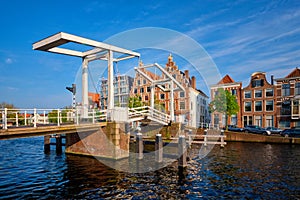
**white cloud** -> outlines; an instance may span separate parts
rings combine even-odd
[[[5,61],[6,64],[9,64],[13,63],[13,60],[10,58],[6,58]]]

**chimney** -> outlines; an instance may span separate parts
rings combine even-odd
[[[274,85],[274,75],[271,75],[271,85]]]
[[[184,72],[186,80],[187,79],[189,79],[189,70],[185,70]]]
[[[194,89],[196,89],[196,78],[193,76],[192,75],[191,82],[191,87]]]

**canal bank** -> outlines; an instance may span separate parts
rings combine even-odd
[[[230,142],[249,142],[268,143],[287,144],[300,144],[300,138],[294,138],[290,137],[290,138],[283,137],[279,135],[273,136],[274,135],[269,136],[257,134],[247,133],[239,132],[235,132],[225,131],[225,135],[226,135],[225,141]]]

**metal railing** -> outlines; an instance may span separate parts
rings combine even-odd
[[[132,120],[130,121],[137,121],[145,117],[149,118],[149,119],[160,123],[167,124],[171,121],[170,115],[169,115],[160,111],[150,107],[151,106],[141,106],[143,107],[129,108],[128,111],[128,118]]]
[[[88,111],[88,118],[82,118],[81,112],[82,108],[77,108],[76,110],[68,109],[39,109],[35,108],[27,109],[16,109],[4,108],[0,110],[0,128],[4,129],[8,129],[8,127],[34,127],[46,125],[54,125],[59,126],[62,124],[74,123],[79,124],[82,122],[87,122],[94,123],[102,121],[106,121],[107,113],[106,115],[106,110],[97,110],[93,109]]]

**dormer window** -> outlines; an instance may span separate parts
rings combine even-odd
[[[254,79],[256,80],[252,80],[252,87],[262,87],[264,84],[264,80],[262,79]]]

